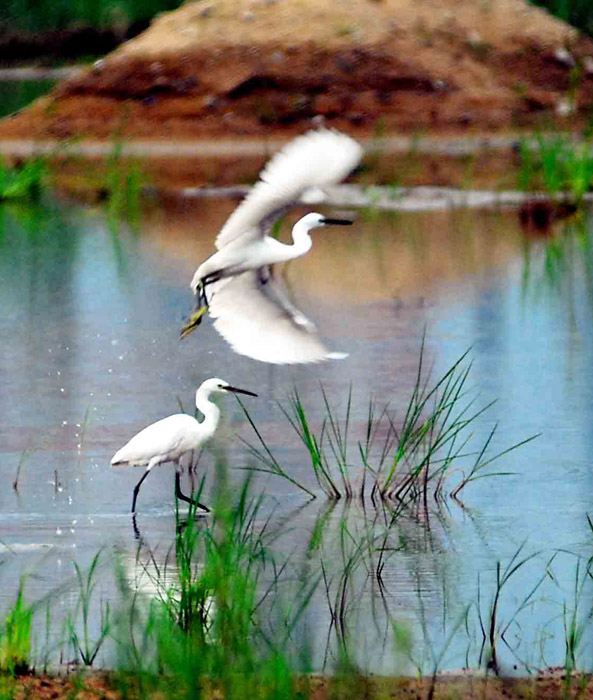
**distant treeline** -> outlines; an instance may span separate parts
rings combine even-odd
[[[531,0],[533,4],[537,5],[547,10],[552,14],[592,36],[593,36],[593,0]]]
[[[170,10],[179,6],[182,0],[0,0],[0,33],[5,34],[17,32],[31,33],[46,30],[68,30],[83,27],[91,27],[102,29],[118,27],[124,29],[137,23],[146,23],[159,12]]]

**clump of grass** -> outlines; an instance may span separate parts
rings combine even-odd
[[[564,665],[565,671],[566,691],[570,689],[575,672],[579,667],[579,659],[586,641],[587,633],[593,620],[593,608],[590,601],[591,584],[593,580],[593,555],[586,560],[579,556],[576,557],[576,566],[574,570],[574,580],[572,594],[572,599],[569,604],[565,599],[562,603],[562,618],[564,635],[565,655]],[[548,577],[560,588],[559,580],[548,566]],[[593,521],[588,514],[586,519],[593,534]]]
[[[196,519],[195,509],[191,506],[186,520],[177,513],[177,528],[174,545],[167,555],[163,564],[157,564],[157,554],[141,544],[137,559],[150,580],[154,594],[147,607],[138,592],[126,590],[130,604],[123,617],[127,640],[120,639],[123,667],[133,677],[171,697],[201,697],[221,694],[228,699],[296,697],[295,677],[283,650],[283,644],[308,600],[306,594],[291,616],[276,621],[269,613],[282,567],[278,569],[266,545],[268,521],[258,525],[261,496],[252,496],[249,479],[235,492],[228,489],[224,475],[218,490],[212,519]],[[271,578],[264,575],[269,569]]]
[[[533,140],[521,139],[519,144],[520,166],[518,177],[518,186],[522,191],[541,191],[553,197],[564,196],[576,204],[581,204],[584,194],[590,191],[593,183],[593,140],[589,137],[578,143],[569,136],[558,134],[547,135],[539,134]]]
[[[485,611],[482,610],[480,581],[478,577],[478,590],[477,609],[479,624],[482,636],[482,642],[479,657],[480,664],[484,663],[487,669],[491,670],[497,675],[500,671],[500,666],[498,658],[497,646],[500,641],[512,650],[506,636],[520,613],[533,603],[534,597],[544,581],[549,575],[549,567],[553,558],[548,563],[543,573],[518,603],[515,609],[503,622],[500,617],[501,600],[504,592],[509,586],[509,582],[515,574],[537,555],[537,553],[522,556],[525,545],[524,541],[504,567],[500,561],[496,561],[496,579],[492,598]]]
[[[11,675],[21,675],[29,672],[30,666],[31,635],[33,612],[33,608],[25,602],[24,590],[25,582],[24,577],[20,582],[15,602],[8,612],[4,621],[0,628],[0,673],[7,673]]]
[[[75,653],[85,666],[92,666],[98,654],[110,632],[110,609],[108,603],[101,606],[100,617],[100,630],[97,639],[90,639],[90,623],[91,605],[96,585],[96,575],[100,560],[101,550],[93,558],[91,564],[85,573],[75,561],[74,565],[78,590],[78,602],[73,616],[68,621],[68,634],[71,646]],[[82,632],[77,629],[77,619],[79,614],[81,618]]]
[[[445,495],[449,475],[461,473],[461,479],[447,492],[457,499],[462,490],[471,483],[489,476],[509,474],[506,472],[493,472],[489,469],[494,461],[531,440],[533,436],[495,454],[490,453],[496,430],[496,425],[478,449],[471,449],[474,425],[492,403],[476,409],[475,399],[469,396],[468,379],[471,367],[466,351],[441,378],[431,384],[432,372],[424,368],[424,342],[421,348],[415,383],[402,420],[388,405],[380,408],[372,398],[369,402],[362,434],[352,435],[353,396],[350,388],[342,416],[332,404],[323,384],[320,389],[324,412],[320,428],[316,430],[296,388],[289,398],[289,406],[279,405],[282,412],[304,446],[318,487],[331,500],[360,498],[363,502],[367,496],[375,505],[379,502],[396,504],[400,507],[421,503],[427,508],[429,495],[438,501]],[[286,474],[256,428],[259,446],[248,444],[251,453],[260,463],[255,469],[295,480]]]
[[[107,159],[104,186],[107,202],[108,217],[111,228],[117,229],[118,221],[125,217],[135,226],[138,224],[140,216],[140,197],[145,178],[139,162],[125,160],[122,156],[123,143],[117,139]]]
[[[40,158],[34,158],[21,165],[14,167],[9,167],[0,161],[0,201],[28,198],[37,198],[40,194],[44,186],[47,174],[47,167],[44,161]]]

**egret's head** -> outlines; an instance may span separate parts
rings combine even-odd
[[[329,217],[315,212],[311,212],[302,218],[299,223],[309,230],[314,228],[332,225],[352,225],[353,221],[349,219],[345,219]]]
[[[198,391],[207,394],[205,395],[215,394],[240,393],[252,396],[258,396],[253,392],[234,387],[224,380],[217,378],[212,378],[203,382]]]

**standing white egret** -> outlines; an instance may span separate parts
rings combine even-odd
[[[352,221],[322,216],[317,213],[307,214],[296,223],[292,231],[293,244],[283,244],[268,235],[275,221],[302,198],[308,201],[322,201],[323,187],[340,182],[358,163],[362,155],[362,147],[350,137],[333,130],[323,129],[309,132],[295,139],[275,154],[260,174],[260,178],[249,194],[230,216],[217,236],[215,244],[218,251],[200,265],[193,276],[191,287],[197,297],[198,308],[181,331],[182,339],[197,326],[211,301],[206,294],[206,287],[222,279],[254,270],[260,270],[260,278],[268,278],[267,271],[261,272],[266,266],[294,259],[308,252],[313,244],[309,233],[313,228],[331,225],[350,225]]]
[[[137,497],[141,484],[155,465],[173,461],[176,465],[175,490],[178,498],[195,505],[208,512],[208,508],[202,504],[187,497],[180,491],[180,460],[183,455],[197,449],[214,435],[220,418],[220,409],[209,399],[212,394],[232,392],[258,396],[253,392],[237,388],[218,378],[212,378],[203,382],[196,392],[195,404],[205,418],[201,423],[188,414],[174,414],[151,424],[132,437],[126,445],[116,452],[111,461],[111,465],[146,466],[146,471],[133,490],[132,512],[134,513]]]

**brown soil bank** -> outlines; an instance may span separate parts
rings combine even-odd
[[[371,700],[389,700],[396,697],[402,700],[423,700],[431,697],[435,700],[543,700],[590,700],[593,696],[593,685],[590,678],[580,676],[573,678],[571,684],[557,677],[539,676],[528,679],[499,678],[441,677],[433,685],[430,679],[384,678],[370,678],[350,676],[344,681],[337,679],[313,678],[302,690],[302,697],[311,700],[349,700],[353,698]],[[156,690],[152,692],[144,686],[137,688],[134,679],[117,678],[110,674],[89,674],[85,676],[53,677],[26,677],[18,680],[12,690],[12,696],[17,700],[73,700],[91,700],[99,698],[110,700],[145,698],[161,699],[166,696]],[[211,694],[205,693],[205,697],[220,698],[222,693],[214,689]]]
[[[75,136],[107,138],[116,134],[139,138],[198,138],[224,136],[290,135],[324,119],[327,124],[357,134],[428,131],[441,133],[478,132],[529,127],[551,121],[564,127],[585,124],[593,98],[593,42],[524,0],[200,0],[158,18],[146,32],[129,41],[85,73],[66,82],[24,112],[0,122],[0,138],[66,138]]]

